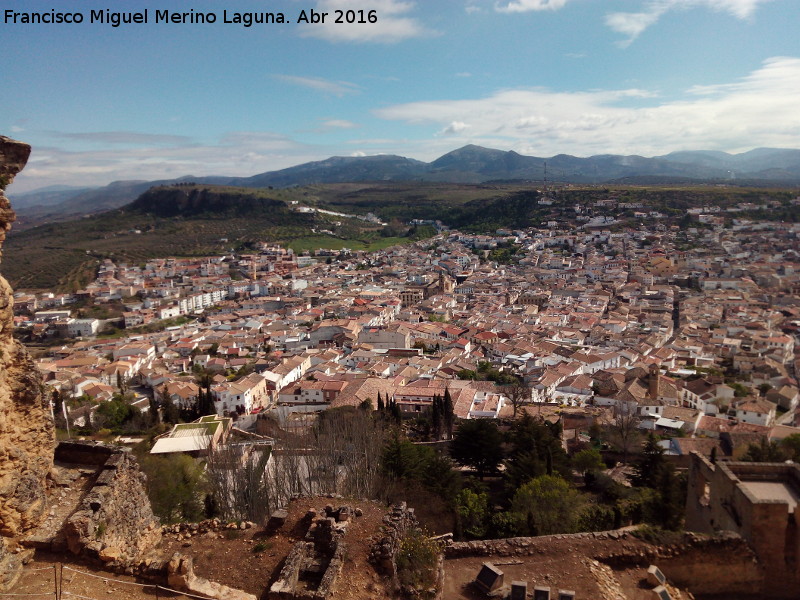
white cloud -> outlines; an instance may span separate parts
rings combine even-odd
[[[568,0],[515,0],[505,3],[496,2],[495,8],[498,12],[515,13],[534,11],[553,10],[558,10],[562,8],[566,5]]]
[[[358,127],[358,125],[352,121],[340,119],[330,119],[323,122],[323,126],[327,129],[350,129]]]
[[[694,87],[686,91],[683,100],[659,101],[654,92],[635,89],[564,92],[541,89],[511,89],[499,91],[488,97],[469,100],[445,100],[400,104],[375,111],[377,117],[420,125],[435,125],[431,140],[443,133],[449,134],[447,140],[510,147],[544,156],[560,153],[583,155],[609,153],[654,155],[682,148],[740,151],[759,146],[800,147],[800,112],[796,108],[796,100],[800,95],[800,57],[776,57],[765,62],[762,67],[738,81],[724,85]]]
[[[606,25],[616,32],[626,35],[627,39],[619,44],[624,47],[628,45],[638,37],[641,33],[654,24],[666,13],[673,10],[685,10],[699,7],[706,8],[719,12],[726,12],[739,19],[745,19],[751,17],[759,6],[773,0],[649,0],[644,3],[641,11],[635,12],[617,12],[607,14],[605,18]]]
[[[464,122],[458,121],[453,121],[439,133],[441,134],[446,135],[459,134],[472,127]]]
[[[185,136],[181,136],[124,131],[109,131],[105,132],[88,132],[74,133],[52,132],[52,136],[71,140],[102,144],[127,145],[176,145],[189,143],[190,139]]]
[[[121,147],[115,144],[87,151],[69,150],[58,144],[34,144],[27,166],[16,178],[11,190],[13,194],[55,184],[98,186],[117,180],[146,179],[150,180],[167,179],[190,175],[200,176],[211,175],[246,176],[287,167],[313,160],[318,160],[336,153],[336,148],[301,144],[283,135],[271,132],[232,132],[211,143],[201,144],[194,140],[188,144],[182,142],[169,145]],[[69,133],[51,132],[50,141],[70,140],[75,137]]]
[[[301,35],[305,37],[314,37],[334,42],[369,43],[390,44],[413,38],[428,36],[436,33],[423,25],[418,19],[408,16],[415,8],[415,3],[401,0],[317,0],[315,11],[329,13],[324,23],[310,24],[299,24]],[[373,23],[334,23],[337,9],[344,12],[353,11],[358,19],[362,14],[367,21],[371,10],[378,19]]]
[[[365,152],[361,151],[355,151],[350,154],[351,157],[363,157],[367,156]]]
[[[355,84],[344,81],[333,81],[322,78],[314,77],[307,77],[287,75],[274,75],[274,77],[283,81],[339,97],[350,94],[359,93],[360,87]]]

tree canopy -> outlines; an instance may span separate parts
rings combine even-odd
[[[464,420],[460,425],[454,436],[450,449],[451,455],[457,463],[474,468],[481,478],[486,474],[494,472],[503,458],[502,438],[497,426],[493,421],[482,419]]]

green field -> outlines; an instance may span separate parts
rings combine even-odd
[[[297,238],[289,241],[285,244],[297,253],[308,251],[312,252],[318,249],[324,249],[339,250],[346,248],[351,250],[372,251],[380,250],[394,245],[407,244],[413,242],[412,238],[404,237],[391,237],[377,238],[373,241],[352,239],[348,240],[330,237],[331,236],[306,236],[308,237]]]

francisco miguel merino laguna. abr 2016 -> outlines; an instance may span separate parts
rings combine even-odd
[[[153,10],[154,18],[151,22],[151,9],[133,12],[122,12],[103,9],[89,11],[87,20],[83,12],[64,12],[53,10],[42,12],[28,12],[6,9],[3,14],[4,24],[80,24],[84,22],[106,24],[116,27],[129,24],[169,23],[180,24],[213,24],[219,20],[216,12],[200,12],[193,9],[187,11]],[[289,23],[283,12],[238,12],[223,10],[221,23],[230,24],[238,24],[244,27],[250,27],[255,24]]]

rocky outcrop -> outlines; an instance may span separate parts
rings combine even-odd
[[[45,479],[53,464],[54,430],[48,403],[43,396],[41,378],[32,361],[22,345],[13,338],[13,300],[12,291],[6,280],[0,277],[0,535],[9,538],[16,537],[37,525],[46,510]],[[15,215],[3,191],[25,165],[31,150],[28,145],[0,136],[0,245],[4,241]],[[0,544],[0,581],[10,581],[19,568],[19,561],[7,552],[3,552],[7,545],[4,539]],[[4,586],[0,582],[0,593]]]
[[[119,452],[111,455],[106,461],[94,485],[85,496],[75,512],[65,523],[64,530],[67,546],[71,552],[104,562],[113,568],[132,568],[152,557],[162,537],[161,527],[153,512],[145,490],[145,478],[136,461],[130,454]]]

